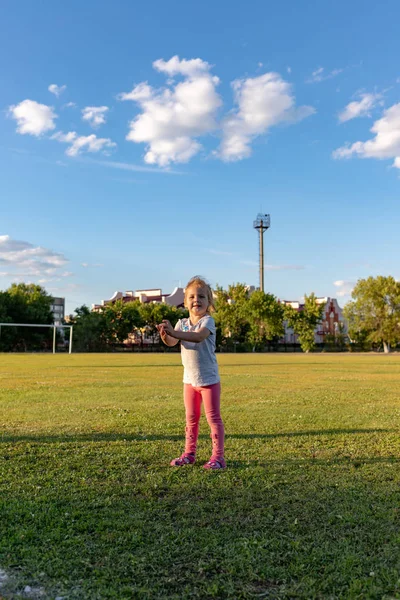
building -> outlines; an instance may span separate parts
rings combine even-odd
[[[118,291],[108,300],[104,300],[99,304],[92,304],[92,311],[97,312],[101,311],[107,304],[112,304],[118,300],[121,300],[126,303],[138,300],[142,303],[165,303],[177,307],[183,307],[184,303],[184,289],[180,287],[176,287],[171,294],[163,294],[161,288],[149,289],[145,290],[127,291],[125,293]]]
[[[324,310],[321,322],[318,325],[315,332],[315,343],[324,343],[326,334],[330,334],[336,336],[339,332],[347,335],[348,329],[347,322],[343,315],[343,312],[335,298],[326,297],[316,299],[318,304],[324,304]],[[285,333],[279,342],[284,343],[297,343],[298,341],[297,336],[285,321]],[[285,305],[289,305],[296,310],[299,311],[303,310],[304,304],[297,301],[287,301],[285,300],[280,302]]]
[[[63,324],[63,320],[65,316],[65,298],[53,297],[52,300],[52,304],[49,306],[53,314],[54,325],[60,326]]]

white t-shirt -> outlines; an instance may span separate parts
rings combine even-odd
[[[181,331],[194,332],[204,327],[210,331],[210,335],[206,339],[201,342],[189,342],[181,340],[181,356],[184,369],[183,382],[191,385],[197,387],[212,385],[220,381],[218,370],[218,366],[215,354],[216,336],[216,328],[214,319],[210,315],[206,315],[199,320],[197,324],[192,325],[189,318],[180,319],[175,326],[175,330]]]

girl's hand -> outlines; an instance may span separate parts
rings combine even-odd
[[[168,320],[163,320],[161,326],[162,327],[163,327],[165,333],[171,335],[173,334],[174,330],[171,324]]]
[[[156,325],[156,327],[158,331],[162,341],[165,342],[166,340],[167,335],[165,331],[164,326],[163,324],[158,324],[160,325]]]

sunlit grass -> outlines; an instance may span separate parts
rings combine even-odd
[[[208,425],[202,416],[197,464],[173,470],[168,462],[182,451],[184,424],[180,356],[173,353],[145,355],[0,355],[0,566],[9,576],[0,591],[4,597],[13,597],[28,585],[43,598],[264,598],[400,598],[399,508],[400,504],[400,355],[292,355],[256,354],[218,355],[223,388],[222,413],[225,422],[227,471],[206,473],[201,467],[211,453]]]

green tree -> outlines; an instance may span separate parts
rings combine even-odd
[[[263,345],[270,340],[282,336],[284,333],[283,321],[284,317],[284,308],[272,294],[268,294],[258,289],[250,295],[246,305],[246,312],[250,327],[248,334],[248,338],[254,347]]]
[[[390,352],[392,346],[400,342],[400,283],[391,276],[379,276],[359,280],[351,293],[353,300],[344,307],[344,313],[349,323],[349,333],[352,340],[364,334],[370,342],[383,345],[385,354]]]
[[[166,304],[152,303],[141,304],[138,300],[126,303],[120,300],[105,307],[99,312],[91,312],[87,306],[83,305],[75,310],[75,315],[70,317],[69,323],[73,324],[73,337],[74,349],[82,351],[105,351],[114,345],[123,343],[128,337],[130,333],[137,332],[143,337],[145,333],[158,340],[158,332],[155,326],[164,319],[168,319],[174,325],[180,317],[186,316],[187,312]]]
[[[103,351],[107,350],[107,322],[103,313],[91,312],[87,305],[83,305],[75,309],[75,315],[70,316],[69,324],[73,324],[73,346],[76,351],[90,352]]]
[[[318,323],[321,321],[324,308],[324,305],[318,303],[314,293],[311,293],[310,296],[305,295],[305,301],[303,309],[299,311],[297,311],[289,305],[284,308],[284,315],[288,324],[298,336],[302,350],[307,353],[315,348],[315,329]]]
[[[182,309],[163,303],[143,303],[139,305],[139,310],[142,321],[142,339],[145,334],[148,336],[153,338],[153,343],[160,338],[156,326],[158,324],[163,320],[169,320],[174,327],[176,322],[188,314],[186,309]]]
[[[0,323],[9,323],[13,322],[10,314],[11,310],[11,299],[9,294],[6,290],[5,292],[0,291]],[[6,327],[1,327],[0,344],[0,351],[5,351],[9,350],[15,337],[15,332],[14,328]]]
[[[117,300],[116,302],[108,304],[102,312],[106,322],[106,336],[109,343],[122,343],[127,339],[129,334],[142,326],[143,322],[140,310],[140,301],[135,301],[126,303],[121,300]]]
[[[220,329],[223,341],[229,344],[230,340],[234,343],[244,342],[248,333],[250,327],[248,319],[248,306],[249,294],[248,287],[242,283],[237,283],[229,286],[227,291],[218,285],[216,289],[215,303],[216,313],[214,315],[217,327]]]
[[[53,299],[41,286],[34,284],[14,283],[6,291],[1,293],[0,302],[0,322],[28,324],[53,324],[53,314],[51,310],[51,306]],[[29,327],[30,328],[2,327],[0,344],[2,350],[23,350],[44,348],[50,346],[52,333],[50,329]]]
[[[0,291],[0,322],[11,322],[12,320],[10,314],[10,309],[11,299],[9,293],[6,291]]]
[[[52,324],[54,320],[51,305],[53,301],[53,297],[46,292],[40,285],[20,283],[20,284],[13,283],[7,291],[11,300],[11,306],[13,322],[45,324]]]
[[[12,301],[13,309],[13,317],[22,319],[14,322],[25,323],[42,323],[48,325],[52,324],[54,320],[51,305],[53,301],[53,297],[48,294],[42,286],[31,283],[13,283],[7,290]]]

